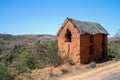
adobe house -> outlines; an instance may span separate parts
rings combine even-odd
[[[59,31],[57,35],[58,35],[58,45],[59,55],[64,61],[68,60],[68,59],[73,61],[76,64],[82,64],[87,63],[94,60],[99,58],[103,58],[107,57],[108,53],[107,55],[107,38],[108,32],[98,23],[92,22],[80,21],[68,18],[67,18],[62,26]]]

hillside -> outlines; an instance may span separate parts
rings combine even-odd
[[[33,46],[37,43],[41,44],[42,43],[46,43],[50,41],[56,40],[58,38],[54,35],[50,35],[44,34],[46,35],[16,35],[4,34],[0,34],[0,58],[4,56],[12,53],[14,49],[14,48],[23,46],[27,46],[28,47]],[[34,51],[36,51],[35,49]]]
[[[0,80],[15,80],[13,79],[17,76],[15,75],[19,75],[23,73],[27,73],[29,70],[29,72],[34,69],[37,68],[43,68],[41,67],[45,65],[44,64],[43,57],[44,59],[44,60],[49,58],[44,57],[48,54],[46,52],[48,48],[48,50],[48,52],[50,48],[47,47],[49,47],[50,43],[55,42],[57,41],[57,37],[54,35],[16,35],[4,34],[0,34]],[[53,51],[52,49],[51,51]],[[56,51],[55,53],[57,53]]]
[[[111,41],[118,41],[120,39],[116,37],[109,37],[108,39],[109,43]]]
[[[30,45],[35,43],[39,41],[44,42],[53,41],[51,40],[56,40],[57,37],[54,35],[16,35],[4,34],[0,34],[0,46],[8,48],[13,48],[14,46],[25,45]]]

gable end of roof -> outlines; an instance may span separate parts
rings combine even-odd
[[[108,33],[106,29],[105,31],[105,28],[100,25],[100,24],[95,22],[81,21],[69,18],[67,18],[64,22],[62,26],[58,32],[57,36],[58,35],[59,35],[60,32],[66,23],[70,20],[75,27],[77,28],[81,35],[82,34],[93,34],[91,35],[98,34],[104,34],[108,35],[110,33]]]

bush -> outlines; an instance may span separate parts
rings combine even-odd
[[[67,60],[68,64],[72,66],[72,65],[76,65],[75,64],[72,59],[68,58]]]
[[[45,56],[46,46],[47,48],[48,43],[46,42],[45,42],[40,41],[36,42],[33,48],[32,52],[36,57],[43,58],[41,57]]]
[[[65,74],[69,72],[67,69],[61,69],[63,75],[64,74]]]
[[[46,53],[44,54],[46,54],[43,60],[44,60],[45,64],[56,66],[59,65],[60,61],[60,59],[58,55],[58,41],[57,40],[53,41],[49,42],[49,43],[46,49]]]
[[[25,73],[30,71],[31,70],[32,70],[39,67],[39,59],[33,55],[29,49],[27,49],[20,54],[18,56],[14,62],[14,63],[16,67],[17,72],[18,70],[18,74],[22,73],[26,72]]]
[[[0,66],[0,80],[14,80],[13,76],[12,75],[7,69],[6,67],[5,69],[5,65],[4,67],[1,63]]]
[[[118,50],[119,50],[117,45],[113,42],[109,42],[108,45],[108,51],[109,55],[115,56],[118,52]]]
[[[28,66],[26,64],[26,53],[23,53],[19,55],[14,62],[14,64],[16,68],[18,74],[25,73],[23,72],[28,72],[29,70]]]
[[[12,49],[11,50],[7,55],[2,58],[2,60],[6,62],[6,64],[13,64],[11,63],[15,60],[14,59],[18,57],[18,55],[25,51],[24,47],[25,49],[25,46],[16,46]]]
[[[26,63],[29,69],[33,70],[34,69],[39,67],[39,62],[38,58],[34,56],[31,54],[30,54],[26,56]]]
[[[96,67],[96,63],[94,62],[90,62],[88,66],[88,68],[95,68]]]
[[[15,67],[16,67],[17,74],[25,73],[29,72],[29,69],[25,62],[23,60],[19,61],[21,60],[17,60],[15,63]]]
[[[108,45],[108,52],[109,56],[112,56],[116,58],[116,59],[120,59],[120,47],[114,42],[109,42]]]

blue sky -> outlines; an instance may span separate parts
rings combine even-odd
[[[110,36],[114,36],[114,35],[120,27],[120,0],[0,0],[0,33],[13,34],[13,35],[24,34],[52,34],[56,35],[61,26],[66,18],[68,17],[79,20],[84,21],[98,22],[99,23],[106,29],[107,29],[110,34]]]

